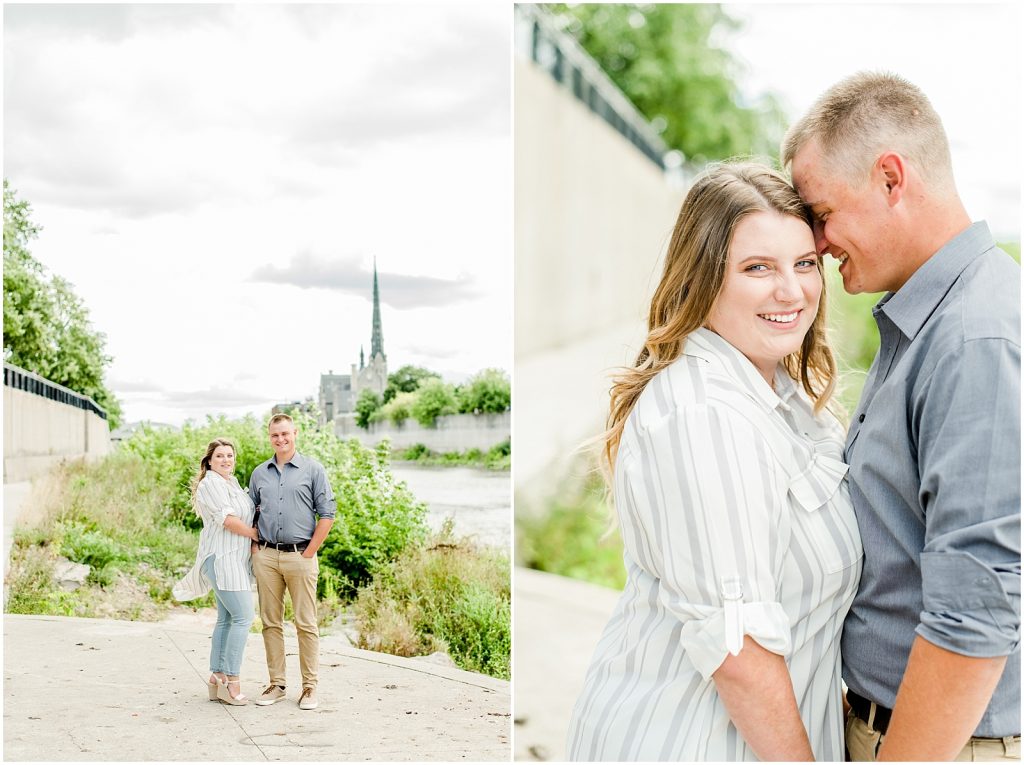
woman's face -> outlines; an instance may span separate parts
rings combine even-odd
[[[812,230],[802,219],[772,211],[761,211],[745,216],[734,229],[722,288],[706,325],[743,353],[769,383],[773,383],[776,366],[785,356],[798,351],[817,313],[822,287]]]
[[[233,473],[235,460],[234,452],[231,447],[222,445],[215,448],[215,449],[209,460],[211,469],[226,478],[230,477]]]

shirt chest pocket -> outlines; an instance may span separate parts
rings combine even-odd
[[[805,555],[813,558],[826,573],[838,573],[860,562],[862,555],[862,546],[845,476],[846,465],[838,461],[834,464],[822,464],[822,457],[808,470],[790,481],[789,496],[794,509],[794,531],[804,542]]]

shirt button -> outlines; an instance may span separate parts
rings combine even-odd
[[[863,423],[865,419],[865,414],[863,413],[859,415],[858,421],[861,423]]]

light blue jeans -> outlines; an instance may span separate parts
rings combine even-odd
[[[203,563],[202,570],[212,584],[217,605],[218,617],[212,636],[210,663],[210,672],[221,672],[230,676],[238,676],[250,626],[254,618],[253,600],[251,591],[225,591],[217,588],[214,561],[216,556],[210,555]]]

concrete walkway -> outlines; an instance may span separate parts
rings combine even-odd
[[[510,683],[416,659],[407,659],[351,648],[342,636],[321,637],[320,707],[313,711],[299,711],[296,701],[301,688],[295,637],[285,636],[288,659],[288,699],[272,706],[230,706],[208,700],[206,688],[210,630],[202,626],[59,617],[4,615],[3,760],[8,761],[282,761],[493,761],[510,759]],[[243,692],[252,697],[259,693],[266,676],[261,636],[250,634],[241,673]]]
[[[565,739],[571,711],[582,688],[584,676],[600,636],[619,596],[617,591],[579,581],[518,567],[514,574],[514,609],[513,670],[515,682],[514,710],[515,722],[515,757],[517,761],[539,760],[560,761],[565,759]]]

